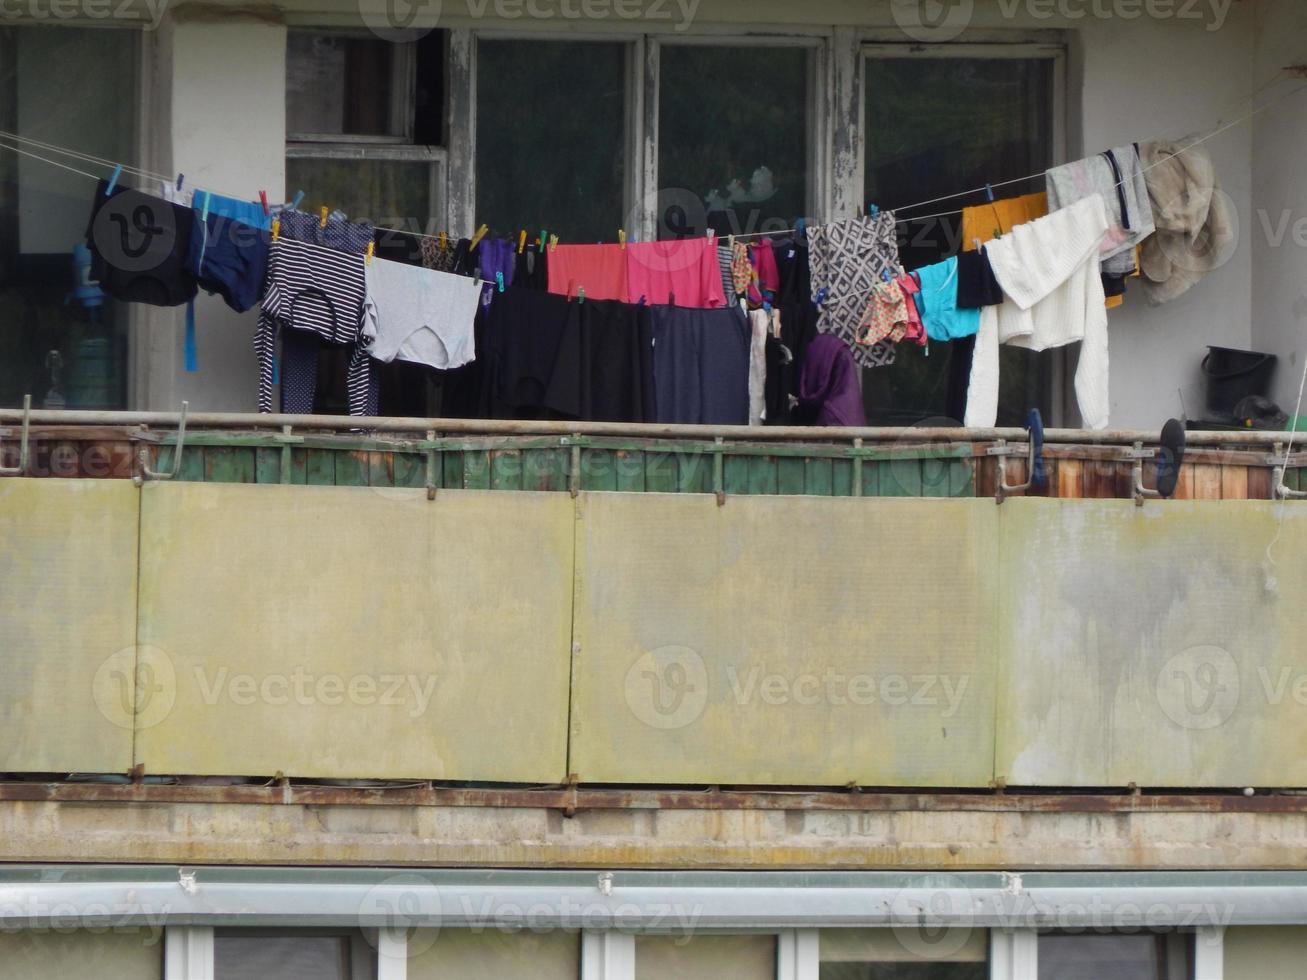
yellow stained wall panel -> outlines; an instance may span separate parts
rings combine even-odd
[[[1307,558],[1307,507],[1251,501],[1158,502],[1137,509],[1130,501],[1017,499],[1003,505],[1000,537],[1002,578],[997,773],[1011,785],[1069,786],[1220,787],[1307,786]]]
[[[571,768],[586,782],[943,786],[986,786],[992,778],[995,653],[993,627],[996,508],[992,501],[768,497],[732,497],[722,508],[708,495],[581,494],[579,510]]]
[[[159,680],[155,697],[138,712],[137,759],[151,773],[288,775],[339,778],[420,778],[522,782],[556,782],[566,775],[566,732],[572,579],[573,501],[565,494],[446,491],[430,502],[424,490],[181,483],[146,485],[142,504],[140,640]]]
[[[126,772],[132,764],[132,733],[135,650],[138,490],[128,481],[0,478],[0,733],[0,772]]]

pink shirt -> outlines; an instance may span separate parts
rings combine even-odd
[[[626,251],[627,302],[638,303],[643,296],[648,304],[669,304],[674,296],[674,304],[681,307],[708,308],[722,307],[726,304],[717,252],[717,238],[698,237],[676,241],[639,243],[628,243]],[[552,264],[550,271],[552,284]]]
[[[548,291],[555,294],[575,296],[579,287],[583,287],[587,298],[594,300],[612,300],[627,301],[626,257],[619,245],[560,245],[547,252]]]

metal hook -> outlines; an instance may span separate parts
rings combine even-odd
[[[140,476],[136,480],[138,487],[145,479],[154,480],[170,480],[175,478],[179,471],[185,440],[186,422],[188,410],[188,401],[182,401],[180,417],[171,470],[170,472],[156,472],[149,467],[149,456],[147,447],[142,447],[139,455],[140,467]]]
[[[1286,464],[1287,460],[1283,444],[1277,443],[1274,448],[1273,492],[1272,497],[1276,500],[1303,499],[1307,498],[1307,491],[1293,490],[1285,485],[1285,478],[1287,474]]]
[[[23,399],[23,416],[21,430],[21,437],[18,466],[13,468],[0,466],[0,476],[22,476],[26,474],[29,458],[29,440],[31,397],[28,393]]]
[[[1017,485],[1008,485],[1006,475],[1006,462],[1009,456],[1020,455],[1020,450],[1007,444],[1006,440],[998,440],[997,444],[988,450],[988,454],[996,456],[998,463],[998,475],[996,495],[996,503],[1001,504],[1011,495],[1026,492],[1033,486],[1037,459],[1036,440],[1032,437],[1027,448],[1027,478],[1024,483]]]

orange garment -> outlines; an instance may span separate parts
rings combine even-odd
[[[618,245],[603,244],[587,245],[560,245],[547,252],[548,292],[563,295],[576,295],[579,288],[584,288],[587,299],[627,301],[627,253]]]
[[[976,240],[983,244],[1011,231],[1014,227],[1048,215],[1047,195],[1045,191],[1021,197],[1002,200],[973,207],[964,208],[962,212],[963,242],[963,251],[976,250]]]

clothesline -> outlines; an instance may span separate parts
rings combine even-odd
[[[0,130],[0,138],[35,147],[86,163],[90,163],[144,178],[152,179],[168,184],[174,181],[172,177],[4,130]],[[1041,178],[1047,171],[1001,181],[895,208],[894,215],[933,204],[986,192]],[[1307,84],[1286,92],[1200,138],[1178,151],[1176,155],[1181,155],[1249,120],[1282,101],[1307,89]],[[0,147],[97,181],[102,178],[70,165],[6,143],[0,143]],[[742,233],[726,236],[738,240],[798,234],[802,229],[797,227],[761,232]],[[962,209],[957,208],[931,214],[896,218],[896,225],[955,215]],[[388,232],[439,241],[441,236],[383,226],[374,226],[376,231]],[[1253,90],[1247,98],[1255,98],[1269,87],[1283,79],[1278,75]],[[192,189],[227,197],[244,198],[239,194],[233,194],[194,184]],[[1159,161],[1141,169],[1144,174],[1164,161]],[[1120,187],[1126,182],[1124,178],[1113,186]],[[497,283],[481,280],[493,286]]]

